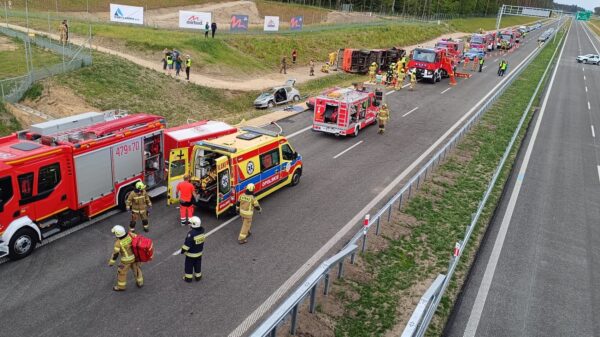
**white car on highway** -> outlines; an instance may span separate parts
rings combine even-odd
[[[583,63],[588,64],[588,63],[592,64],[596,64],[596,65],[600,64],[600,56],[595,54],[589,54],[585,55],[581,55],[576,58],[577,62],[579,63]]]

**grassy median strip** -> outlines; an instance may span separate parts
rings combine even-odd
[[[556,43],[547,47],[541,53],[482,118],[480,122],[468,133],[443,164],[437,167],[420,189],[401,211],[395,212],[390,223],[384,224],[381,236],[369,235],[369,252],[354,265],[349,267],[345,278],[334,285],[332,303],[327,303],[328,308],[320,311],[315,317],[322,324],[309,324],[311,329],[329,327],[334,329],[336,337],[399,335],[420,297],[438,273],[446,273],[450,256],[455,242],[463,238],[465,231],[490,180],[546,67],[558,45],[559,35]],[[466,257],[457,271],[456,277],[441,305],[428,333],[432,336],[440,335],[462,282],[500,196],[526,129],[523,128],[509,160],[504,168],[468,248]],[[529,110],[526,125],[534,114]],[[330,310],[333,305],[338,310]]]

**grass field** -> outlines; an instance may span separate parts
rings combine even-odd
[[[452,29],[457,31],[464,32],[475,32],[482,28],[485,30],[491,30],[495,29],[496,25],[496,17],[489,17],[487,18],[478,18],[458,19],[450,20],[450,25]],[[507,27],[519,25],[526,25],[533,22],[540,21],[540,18],[531,17],[515,16],[503,16],[501,23],[501,27]]]
[[[0,59],[2,60],[2,64],[0,67],[0,79],[20,76],[27,73],[27,67],[25,59],[24,45],[21,40],[8,40],[1,34],[2,41],[10,41],[8,44],[3,43],[4,48],[0,48]],[[33,57],[32,61],[35,68],[39,68],[60,63],[62,59],[60,56],[54,53],[45,51],[40,48],[34,47],[33,52]],[[12,47],[10,49],[6,48],[8,46]]]
[[[21,127],[19,123],[14,116],[11,115],[6,108],[4,102],[0,101],[0,136],[4,136],[21,129]]]
[[[44,86],[52,86],[58,84],[66,86],[82,97],[90,105],[103,110],[120,108],[135,112],[145,112],[166,116],[170,125],[178,125],[186,122],[187,118],[224,120],[231,123],[236,123],[243,119],[248,119],[266,113],[266,110],[257,110],[253,108],[253,101],[260,92],[237,92],[207,88],[188,84],[165,75],[136,65],[124,60],[116,62],[114,58],[101,53],[95,53],[93,66],[54,77],[43,82]],[[327,87],[338,85],[348,85],[363,78],[359,76],[340,73],[332,76],[308,82],[298,87],[303,95],[314,94]]]
[[[438,167],[404,208],[402,212],[394,215],[394,223],[384,225],[383,238],[376,238],[385,242],[384,248],[377,252],[367,253],[363,261],[359,261],[357,270],[349,271],[350,276],[334,286],[336,297],[343,305],[343,314],[335,319],[335,337],[348,337],[384,336],[394,325],[404,323],[414,308],[415,301],[438,273],[446,273],[454,243],[463,238],[467,226],[510,140],[534,90],[558,44],[544,50],[484,116],[478,125],[473,128],[444,163]],[[472,257],[473,253],[498,201],[516,155],[516,151],[526,132],[523,128],[511,156],[505,166],[457,272],[458,283],[453,281],[427,336],[440,336]],[[404,304],[404,312],[398,312],[401,297]],[[532,111],[528,111],[527,123],[532,118]],[[387,225],[395,228],[385,230]]]

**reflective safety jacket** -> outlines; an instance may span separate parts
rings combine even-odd
[[[202,256],[203,248],[205,239],[204,228],[200,227],[201,228],[192,228],[188,233],[185,240],[184,244],[181,249],[181,253],[191,258],[197,258]]]
[[[128,195],[126,202],[126,207],[135,213],[146,212],[148,207],[152,206],[150,199],[146,191],[143,191],[140,193],[134,191]]]
[[[192,62],[191,59],[187,59],[186,62],[186,67],[189,67],[187,68],[191,67]]]
[[[240,196],[238,200],[238,205],[237,207],[241,216],[244,217],[252,217],[253,215],[254,209],[259,210],[261,209],[260,206],[258,202],[252,194],[245,194],[241,196]]]
[[[389,112],[388,108],[382,107],[379,112],[378,117],[379,121],[386,122],[389,118],[390,115]]]
[[[133,233],[129,233],[129,234],[122,238],[115,241],[114,247],[113,254],[109,262],[110,266],[114,264],[119,255],[121,255],[121,264],[130,264],[135,262],[135,256],[133,252],[132,245],[132,238],[137,235]]]

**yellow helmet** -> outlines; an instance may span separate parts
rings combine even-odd
[[[143,182],[139,181],[135,184],[135,188],[139,190],[144,190],[146,186],[145,185]]]
[[[246,187],[246,190],[250,192],[253,192],[255,189],[255,185],[253,183],[249,183]]]
[[[111,232],[116,236],[114,237],[120,238],[126,235],[126,232],[123,226],[117,225],[111,229]]]
[[[375,62],[373,62],[372,65],[375,66],[378,64]]]

